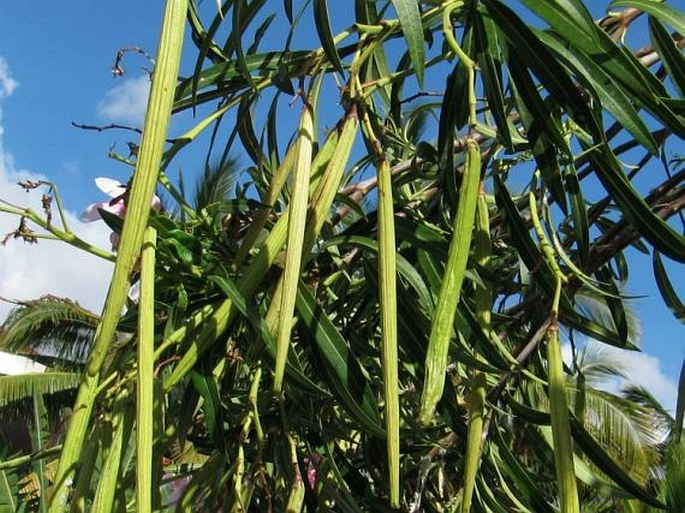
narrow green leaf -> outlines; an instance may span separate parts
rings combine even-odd
[[[446,185],[446,196],[455,202],[458,194],[454,166],[454,151],[455,131],[460,108],[463,103],[461,100],[465,90],[462,86],[459,71],[460,64],[457,63],[448,78],[440,111],[437,148],[438,152],[438,169]]]
[[[504,439],[502,432],[499,426],[492,426],[489,431],[492,435],[497,452],[508,469],[506,475],[514,481],[517,489],[522,495],[522,499],[525,499],[533,508],[536,513],[554,513],[555,509],[544,500],[545,495],[537,486],[533,477],[521,464],[509,448],[507,443]]]
[[[507,117],[504,96],[504,86],[502,78],[501,67],[498,57],[496,32],[491,19],[483,16],[477,9],[474,13],[474,32],[476,44],[476,59],[479,65],[482,76],[483,85],[488,103],[498,130],[498,134],[506,148],[512,148],[513,145]]]
[[[250,323],[255,331],[260,334],[264,341],[270,356],[275,359],[276,349],[276,341],[266,325],[263,318],[259,316],[255,305],[249,304],[244,296],[240,291],[237,285],[228,278],[224,276],[218,276],[214,275],[209,277],[209,281],[214,283],[224,292],[231,302]],[[286,374],[304,391],[311,394],[320,395],[325,395],[326,391],[319,386],[306,376],[299,363],[290,353],[286,363]]]
[[[589,225],[586,202],[583,195],[574,165],[570,164],[566,167],[564,176],[565,182],[565,189],[570,197],[571,213],[573,221],[573,234],[577,245],[581,270],[587,267],[589,263],[589,256],[590,242]]]
[[[423,80],[425,64],[425,55],[423,31],[419,2],[415,0],[391,0],[397,12],[414,70],[416,74],[419,87],[423,87]]]
[[[610,112],[612,116],[644,146],[653,154],[658,154],[658,148],[650,131],[640,117],[631,100],[625,93],[623,88],[617,86],[615,82],[602,66],[598,64],[596,58],[589,57],[583,51],[576,48],[569,49],[566,44],[557,37],[543,32],[537,32],[538,37],[564,60],[582,77],[596,94],[603,108]]]
[[[243,11],[247,8],[246,0],[235,0],[232,18],[232,29],[231,40],[235,49],[237,69],[239,70],[249,86],[256,91],[257,89],[249,68],[246,62],[246,58],[242,43],[242,35],[247,28],[248,20],[244,19],[244,15]]]
[[[595,23],[583,2],[579,0],[522,0],[525,5],[532,11],[546,21],[560,34],[566,39],[570,41],[576,41],[580,38],[584,39],[584,44],[589,45],[596,44],[597,36],[596,38],[597,29]]]
[[[363,426],[366,431],[384,439],[385,433],[380,422],[380,418],[372,390],[359,362],[340,333],[323,310],[307,287],[301,282],[298,287],[296,308],[301,324],[306,327],[321,357],[324,362],[329,385],[349,414]]]
[[[652,261],[654,274],[658,288],[666,305],[677,319],[681,322],[685,323],[685,306],[680,299],[671,282],[664,266],[659,252],[655,250],[653,253],[653,257]]]
[[[291,0],[283,0],[284,10],[287,18],[291,25],[293,22],[293,1]]]
[[[674,437],[676,441],[681,442],[683,427],[683,422],[685,418],[685,359],[684,357],[679,379],[677,401],[675,415],[674,417],[675,421]]]
[[[660,252],[679,262],[685,262],[685,237],[679,234],[665,221],[653,213],[641,195],[637,192],[621,169],[616,157],[605,147],[589,149],[589,157],[600,180],[626,217],[644,238],[654,245]]]
[[[679,48],[675,45],[673,40],[665,28],[659,22],[655,17],[649,16],[649,28],[651,41],[661,57],[664,66],[671,80],[681,96],[685,96],[685,57]]]
[[[191,26],[196,28],[193,32],[193,39],[199,49],[192,77],[192,97],[194,102],[197,98],[197,94],[199,82],[203,65],[208,56],[213,57],[213,61],[218,60],[224,62],[229,60],[229,56],[224,54],[222,50],[214,41],[214,37],[221,25],[223,20],[234,1],[230,0],[218,9],[218,12],[208,30],[206,32],[201,25],[195,1],[190,2],[189,17],[191,21]]]
[[[240,139],[247,153],[258,168],[261,168],[268,160],[264,154],[262,147],[257,138],[253,123],[253,119],[251,113],[252,106],[260,98],[256,95],[252,96],[245,96],[241,101],[238,107],[237,116],[237,128]]]
[[[564,138],[558,116],[553,115],[548,104],[543,99],[536,85],[533,81],[522,59],[518,57],[516,53],[510,52],[508,65],[510,76],[515,85],[516,92],[518,96],[517,105],[522,111],[522,118],[528,133],[528,138],[533,144],[533,150],[538,155],[544,154],[548,151],[547,147],[552,144],[561,151],[568,153],[567,143]],[[554,153],[554,148],[549,148],[550,152]]]
[[[685,34],[685,16],[683,12],[677,9],[668,3],[651,0],[614,0],[609,7],[632,7],[648,13],[657,18],[663,23],[670,25],[681,34]]]
[[[513,201],[501,179],[495,175],[494,177],[496,201],[503,213],[505,221],[509,228],[509,235],[517,248],[522,260],[527,268],[533,272],[536,278],[549,297],[553,297],[555,289],[554,273],[535,244]],[[563,323],[584,333],[591,337],[622,348],[635,348],[631,344],[624,345],[616,334],[576,312],[566,294],[562,290],[560,304],[560,317]]]
[[[509,51],[515,52],[521,61],[532,70],[544,86],[560,104],[564,106],[577,123],[597,137],[601,136],[601,131],[588,105],[567,73],[549,50],[513,11],[502,3],[494,0],[483,0],[493,20],[510,43]]]
[[[314,19],[317,32],[325,54],[335,69],[342,75],[344,74],[344,69],[337,50],[331,30],[327,4],[327,0],[314,0],[313,5]]]
[[[397,269],[399,276],[403,278],[411,287],[418,298],[419,304],[427,311],[432,310],[432,301],[430,293],[423,279],[408,259],[398,253],[397,256]],[[321,250],[331,246],[349,246],[362,248],[372,252],[378,255],[378,242],[368,237],[360,236],[339,236],[330,239],[321,245]]]
[[[210,374],[203,374],[195,370],[190,373],[191,380],[195,389],[204,400],[202,404],[202,408],[205,415],[207,428],[211,439],[221,453],[227,456],[226,449],[227,448],[223,431],[223,420],[222,407],[218,385],[215,377]]]

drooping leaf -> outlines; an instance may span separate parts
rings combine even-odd
[[[304,284],[300,283],[298,288],[296,308],[302,324],[306,327],[322,359],[326,364],[328,382],[333,391],[350,414],[354,418],[371,433],[384,439],[385,433],[380,422],[380,418],[374,398],[360,364],[339,332]]]
[[[657,18],[663,23],[670,25],[681,34],[685,34],[685,18],[682,11],[680,11],[668,3],[649,0],[614,0],[609,7],[632,7],[648,13]]]
[[[344,69],[337,50],[335,44],[331,30],[328,11],[327,0],[313,0],[313,7],[315,26],[325,53],[327,57],[335,69],[342,75],[344,74]]]
[[[637,141],[645,147],[653,154],[658,153],[656,143],[651,133],[644,123],[633,105],[633,101],[624,93],[623,89],[617,86],[609,74],[597,63],[596,59],[587,56],[583,51],[576,48],[569,49],[560,39],[542,32],[536,32],[541,40],[559,55],[583,77],[591,88],[596,92],[602,106],[607,109],[618,122],[635,137]]]
[[[664,66],[671,80],[681,96],[685,96],[685,57],[679,48],[675,45],[673,40],[665,28],[659,22],[655,17],[649,16],[649,23],[650,37],[654,46],[660,55]]]
[[[671,282],[664,266],[659,252],[655,250],[653,253],[653,269],[655,278],[658,288],[665,303],[677,319],[682,322],[685,322],[685,306],[680,299]]]
[[[679,262],[685,262],[685,237],[679,234],[661,218],[654,214],[643,198],[635,189],[621,169],[616,157],[606,147],[602,147],[589,150],[589,157],[598,176],[605,188],[610,193],[625,216],[635,227],[641,235],[651,243],[662,253]]]
[[[422,22],[419,7],[419,3],[414,0],[391,0],[398,15],[412,64],[417,77],[419,87],[423,87],[423,80],[425,65],[425,53]]]

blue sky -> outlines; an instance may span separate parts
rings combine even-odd
[[[94,177],[103,176],[127,180],[129,169],[107,158],[110,147],[125,155],[127,141],[136,139],[134,134],[112,131],[101,133],[83,131],[71,126],[71,122],[98,125],[113,123],[139,125],[143,115],[148,81],[144,69],[149,63],[141,56],[130,54],[125,58],[126,76],[115,79],[109,71],[117,51],[121,47],[137,46],[154,55],[164,2],[157,0],[140,1],[120,0],[116,2],[69,1],[57,5],[53,2],[4,2],[0,10],[0,197],[17,203],[38,202],[36,195],[28,196],[13,185],[18,179],[41,175],[58,185],[74,228],[90,240],[107,249],[109,232],[101,222],[81,226],[76,219],[89,203],[104,199],[94,184]],[[62,245],[44,241],[34,247],[12,240],[6,247],[0,247],[0,297],[26,299],[50,293],[77,298],[83,305],[97,310],[106,291],[111,265]],[[664,305],[653,283],[650,258],[633,251],[628,254],[633,270],[627,293],[648,296],[633,303],[641,320],[643,353],[622,355],[629,367],[632,381],[645,384],[670,408],[674,407],[676,381],[685,353],[685,332]],[[682,294],[685,281],[685,267],[670,263],[668,267],[672,281]],[[203,157],[188,153],[177,164],[187,169],[201,169]],[[0,213],[0,231],[3,235],[16,227],[16,220]],[[186,58],[182,72],[190,73],[194,61]],[[649,173],[656,173],[655,184],[664,174],[656,165]],[[8,306],[0,302],[0,320],[7,312]],[[183,124],[183,119],[171,127],[178,131]],[[205,0],[204,8],[213,7],[214,1]],[[273,8],[280,9],[283,2],[275,0]],[[332,13],[335,26],[341,21]],[[675,148],[678,141],[673,140],[670,147]]]

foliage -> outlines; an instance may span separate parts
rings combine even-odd
[[[337,2],[333,18],[326,2],[188,2],[187,15],[195,67],[177,82],[185,1],[169,0],[153,80],[153,91],[123,221],[102,216],[121,237],[113,285],[93,339],[51,493],[50,511],[220,511],[570,511],[679,507],[678,425],[640,390],[619,396],[598,390],[592,377],[621,369],[583,354],[567,366],[561,359],[561,341],[585,337],[634,351],[638,336],[623,289],[630,272],[623,251],[631,246],[654,255],[655,277],[668,307],[679,316],[682,306],[661,260],[685,261],[685,241],[675,223],[685,203],[682,162],[674,161],[649,192],[632,182],[665,148],[668,138],[683,137],[683,14],[669,4],[640,0],[614,2],[611,13],[596,22],[579,0],[522,1],[528,10],[499,1]],[[169,178],[177,155],[211,131],[204,171],[191,198]],[[2,211],[16,214],[83,250],[97,251],[36,213],[1,204]],[[73,321],[37,303],[57,331],[47,331],[47,341],[74,340]],[[164,142],[169,115],[193,111],[194,126]],[[26,305],[7,322],[27,340],[42,325],[29,319]],[[170,200],[165,213],[149,209],[156,178]],[[638,51],[634,36],[647,23],[651,45]],[[134,409],[137,382],[151,407]],[[655,418],[672,435],[654,439]],[[319,42],[306,35],[311,10]],[[141,296],[125,297],[130,284],[140,281]],[[141,269],[137,264],[144,232],[148,236]],[[236,153],[250,162],[240,175],[237,170]],[[16,236],[34,237],[22,221]],[[152,487],[152,497],[134,490]]]

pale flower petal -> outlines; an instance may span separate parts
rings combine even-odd
[[[126,190],[126,185],[123,184],[116,180],[104,177],[99,177],[95,179],[97,187],[106,194],[114,198],[121,196]]]
[[[101,202],[99,203],[94,203],[89,205],[86,209],[80,216],[80,220],[83,222],[91,222],[96,221],[101,219],[100,213],[98,209],[103,208],[109,204],[108,202]]]
[[[161,212],[162,206],[161,200],[158,196],[154,195],[152,200],[151,207],[151,208],[157,212]]]
[[[80,218],[82,222],[90,222],[102,219],[99,210],[103,210],[121,218],[125,217],[126,209],[123,201],[118,201],[112,205],[111,202],[101,202],[92,204],[87,207],[85,211],[81,214]]]

